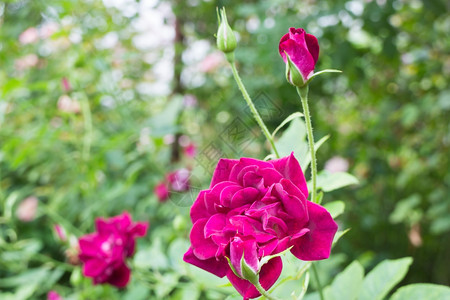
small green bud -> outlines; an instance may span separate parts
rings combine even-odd
[[[219,26],[217,34],[217,45],[218,49],[225,53],[229,53],[234,51],[237,47],[237,43],[236,38],[232,29],[228,24],[226,15],[225,8],[221,8],[223,9],[220,9],[220,16],[218,10],[218,18]]]
[[[288,54],[286,52],[286,78],[289,83],[297,87],[302,87],[306,84],[304,80],[302,75],[296,66],[291,60]]]
[[[251,283],[255,283],[259,281],[259,279],[258,272],[254,270],[248,265],[247,264],[244,259],[244,254],[241,259],[241,266],[242,278],[247,280],[251,282]]]

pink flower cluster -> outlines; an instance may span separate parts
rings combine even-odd
[[[190,172],[187,168],[183,168],[167,174],[165,180],[160,182],[155,186],[154,191],[160,202],[163,202],[167,200],[172,192],[180,193],[188,191],[190,188],[190,181],[189,183]]]
[[[94,284],[108,283],[120,288],[124,287],[128,284],[130,277],[130,270],[126,264],[125,259],[134,255],[136,243],[136,238],[145,236],[149,225],[145,222],[139,222],[133,223],[129,214],[125,212],[120,215],[107,219],[97,218],[95,222],[96,228],[96,232],[85,235],[79,239],[79,244],[80,252],[79,257],[83,264],[83,276],[92,277]]]
[[[216,167],[209,189],[201,191],[191,209],[190,214],[193,225],[190,235],[191,246],[184,256],[185,261],[220,277],[226,276],[237,290],[245,299],[258,297],[260,294],[250,282],[244,279],[241,261],[255,274],[259,273],[259,282],[266,291],[277,281],[282,269],[281,257],[272,258],[267,264],[261,264],[262,258],[279,253],[291,247],[291,253],[298,258],[307,261],[325,259],[329,257],[332,242],[337,229],[337,225],[327,210],[319,205],[307,200],[308,190],[302,170],[296,158],[292,155],[272,161],[262,161],[250,158],[232,159],[221,159]],[[231,269],[228,260],[238,274],[238,277]]]

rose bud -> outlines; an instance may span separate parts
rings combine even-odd
[[[281,56],[286,64],[286,77],[289,83],[298,87],[302,87],[308,83],[308,81],[314,73],[314,69],[319,55],[319,47],[317,39],[315,36],[306,33],[304,29],[300,28],[296,29],[294,28],[290,28],[288,33],[281,38],[279,45],[279,52]]]
[[[218,14],[219,29],[218,27],[217,38],[217,45],[218,49],[225,53],[230,53],[232,52],[236,49],[237,45],[236,37],[235,36],[232,29],[228,24],[226,15],[225,8],[220,9],[220,17]]]

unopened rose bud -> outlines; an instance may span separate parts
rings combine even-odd
[[[317,39],[314,35],[308,34],[301,28],[290,28],[288,33],[281,38],[279,45],[279,52],[281,56],[286,64],[286,77],[289,83],[298,87],[302,87],[308,83],[309,79],[313,76],[315,65],[318,59],[319,53],[319,45]]]
[[[218,12],[218,18],[219,26],[217,34],[217,45],[218,49],[225,53],[229,53],[233,52],[236,48],[237,47],[237,43],[236,38],[232,29],[229,25],[227,21],[226,12],[224,7],[220,11],[220,17]]]

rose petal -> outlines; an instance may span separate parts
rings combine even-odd
[[[292,152],[290,155],[282,158],[270,161],[270,162],[274,167],[277,170],[284,176],[284,178],[289,180],[301,190],[301,191],[307,200],[308,196],[308,190],[305,178],[299,163]]]
[[[223,181],[227,181],[230,180],[230,174],[233,167],[239,162],[238,160],[230,159],[222,159],[224,158],[220,159],[216,167],[211,181],[210,188],[212,188],[217,184]]]
[[[329,257],[333,239],[338,227],[327,210],[321,206],[309,201],[307,203],[309,215],[308,229],[311,231],[296,240],[294,247],[290,250],[297,258],[308,261],[325,259]]]
[[[115,268],[113,272],[109,277],[107,281],[109,283],[119,288],[121,288],[125,287],[128,283],[130,279],[130,269],[124,264],[126,263],[122,263],[119,267]]]
[[[184,261],[198,267],[215,275],[221,278],[225,276],[230,269],[229,265],[225,259],[217,260],[214,258],[207,259],[205,260],[201,260],[196,257],[193,252],[192,247],[185,253],[183,259]]]
[[[267,264],[263,265],[260,274],[260,283],[265,290],[270,289],[280,276],[282,268],[282,261],[279,256],[270,260]],[[245,299],[252,299],[260,296],[260,294],[253,285],[249,281],[238,278],[231,270],[227,273],[227,277],[231,283],[236,289],[243,297]]]
[[[242,276],[241,263],[242,258],[244,259],[244,263],[253,270],[255,274],[258,272],[258,263],[257,248],[256,241],[252,239],[248,240],[244,240],[239,237],[235,237],[230,245],[230,261],[234,268],[240,276]]]
[[[308,49],[311,54],[313,58],[315,63],[317,62],[319,54],[319,46],[317,38],[313,35],[309,34],[306,34],[305,37],[306,42]]]
[[[190,235],[190,239],[192,246],[194,254],[200,259],[205,260],[215,256],[218,247],[211,238],[205,238],[204,231],[205,233],[205,226],[208,220],[206,219],[199,219],[193,226]]]
[[[197,198],[194,202],[191,208],[190,213],[191,220],[193,224],[198,220],[203,218],[207,218],[211,216],[211,214],[207,211],[205,199],[205,196],[208,191],[209,190],[202,190],[197,197]]]

